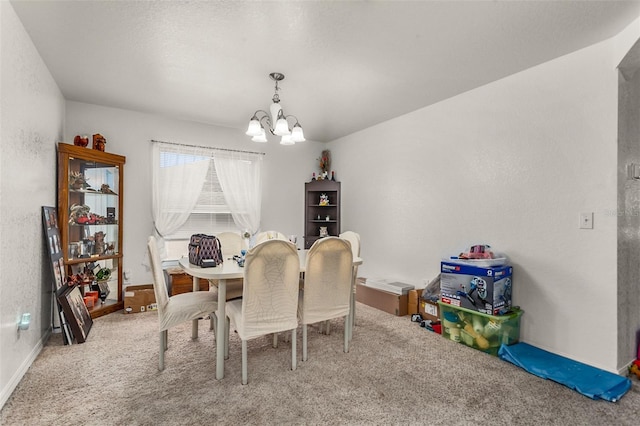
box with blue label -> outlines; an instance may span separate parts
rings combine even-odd
[[[513,270],[512,266],[506,265],[483,267],[462,263],[442,261],[441,266],[440,286],[441,290],[440,300],[444,303],[492,315],[498,315],[510,309],[512,302],[512,276]]]

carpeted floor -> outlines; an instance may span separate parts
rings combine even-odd
[[[298,370],[290,371],[290,344],[281,340],[278,348],[271,348],[271,338],[257,338],[249,343],[249,385],[241,386],[240,340],[234,334],[230,339],[230,357],[225,366],[225,379],[215,380],[214,334],[208,330],[208,321],[200,321],[200,338],[192,342],[190,323],[169,330],[169,349],[166,354],[166,370],[157,371],[158,347],[157,318],[154,312],[126,315],[118,312],[95,320],[87,342],[81,345],[63,346],[61,334],[53,335],[0,413],[0,425],[118,425],[275,424],[427,424],[432,425],[485,424],[521,425],[640,425],[640,382],[635,379],[632,389],[617,403],[594,401],[561,385],[541,379],[499,359],[447,340],[410,322],[409,317],[396,317],[358,303],[357,322],[349,354],[342,353],[342,321],[333,321],[331,336],[321,335],[312,330],[309,334],[309,361],[301,362],[301,340],[298,341]]]

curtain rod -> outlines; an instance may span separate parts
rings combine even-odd
[[[174,145],[190,147],[199,148],[204,148],[214,150],[233,152],[247,153],[254,154],[263,155],[267,154],[263,152],[259,152],[242,150],[223,148],[211,147],[180,143],[163,141],[155,140],[150,140],[151,142],[156,143],[162,143]]]

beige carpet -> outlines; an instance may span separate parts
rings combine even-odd
[[[290,344],[282,341],[275,350],[269,338],[259,338],[249,343],[249,385],[241,386],[240,342],[236,335],[230,337],[230,358],[225,365],[225,379],[216,382],[213,332],[208,331],[208,321],[200,321],[200,339],[190,340],[190,323],[170,330],[165,372],[157,372],[158,340],[156,313],[126,315],[119,312],[95,320],[87,342],[81,345],[63,346],[61,334],[54,334],[0,413],[0,425],[132,425],[339,424],[422,424],[445,425],[472,424],[525,425],[640,425],[640,381],[634,380],[633,388],[617,403],[591,400],[563,386],[531,375],[507,362],[445,339],[410,322],[409,317],[396,317],[358,303],[357,323],[349,354],[342,353],[342,321],[332,322],[332,335],[321,335],[312,330],[309,334],[309,361],[301,362],[301,343],[298,339],[298,370],[290,371]]]

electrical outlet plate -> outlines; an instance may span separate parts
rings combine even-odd
[[[579,218],[579,228],[582,229],[593,229],[593,212],[581,212]]]

